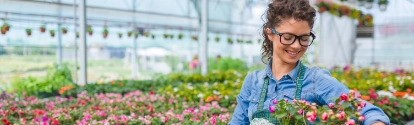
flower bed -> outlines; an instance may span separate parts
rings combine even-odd
[[[174,96],[162,95],[151,93],[143,93],[138,90],[124,95],[111,93],[103,94],[97,94],[90,96],[85,92],[80,93],[76,98],[64,98],[58,97],[48,100],[43,101],[31,96],[19,101],[15,101],[12,95],[3,94],[2,97],[0,113],[2,123],[7,125],[16,124],[22,125],[29,124],[49,124],[53,125],[64,124],[77,124],[81,125],[92,124],[174,124],[222,124],[227,123],[230,119],[230,114],[234,109],[234,105],[229,109],[221,107],[218,103],[214,101],[210,103],[198,102],[188,102],[182,98],[178,98]]]

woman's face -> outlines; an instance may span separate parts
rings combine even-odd
[[[273,42],[273,60],[281,63],[288,64],[296,64],[296,63],[303,55],[306,52],[307,48],[300,45],[299,40],[300,39],[296,39],[294,43],[290,45],[285,45],[281,44],[280,40],[289,40],[284,37],[282,35],[282,37],[276,34],[272,34],[271,30],[267,29],[268,38]],[[278,32],[281,33],[288,33],[296,35],[296,36],[309,35],[311,30],[310,26],[309,26],[308,22],[304,21],[298,21],[291,18],[292,19],[287,19],[282,22],[279,26],[273,28]],[[295,37],[291,38],[289,39],[295,39],[293,38]]]

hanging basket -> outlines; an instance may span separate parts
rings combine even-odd
[[[26,32],[27,36],[31,36],[31,34],[32,30],[30,29],[26,29]]]
[[[63,27],[62,26],[61,32],[62,30],[62,34],[67,34],[67,29]]]
[[[139,32],[134,32],[134,38],[137,39],[139,35]]]
[[[55,31],[53,30],[48,31],[50,32],[50,36],[53,37],[55,36]]]
[[[179,34],[178,36],[178,40],[179,38],[180,40],[183,38],[183,34]]]
[[[127,34],[128,37],[131,37],[132,35],[132,31],[129,31]]]
[[[118,37],[121,38],[122,38],[123,33],[122,35],[122,33],[118,33]]]

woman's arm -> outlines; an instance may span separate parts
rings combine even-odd
[[[250,94],[250,90],[252,75],[254,74],[250,73],[245,77],[240,93],[237,97],[237,105],[235,109],[231,120],[229,123],[229,125],[247,125],[251,122],[249,122],[248,113],[247,111],[249,106],[249,102],[247,99]]]
[[[342,93],[348,94],[349,91],[347,87],[343,84],[338,81],[333,77],[331,75],[328,70],[324,69],[320,69],[316,71],[315,76],[316,74],[314,81],[316,87],[315,88],[316,93],[318,102],[324,105],[326,105],[331,102],[334,102],[331,98],[339,97]],[[366,106],[362,108],[361,113],[365,118],[365,120],[361,124],[368,125],[386,124],[389,125],[390,121],[387,115],[379,108],[367,102],[366,101]]]

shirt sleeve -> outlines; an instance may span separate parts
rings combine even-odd
[[[231,120],[228,125],[245,125],[250,123],[248,116],[248,112],[249,102],[247,99],[250,94],[251,81],[253,73],[249,73],[245,78],[240,92],[237,97],[237,105],[235,109]]]
[[[330,103],[335,101],[330,99],[334,98],[338,98],[341,94],[348,94],[349,90],[346,86],[333,77],[331,75],[329,71],[325,69],[319,69],[318,71],[317,69],[314,78],[315,87],[316,93],[316,98],[319,103],[323,105],[328,105],[326,104]],[[370,125],[377,122],[382,122],[387,125],[389,125],[390,121],[387,115],[379,108],[367,102],[366,101],[367,105],[363,107],[360,113],[364,116],[365,116],[365,120],[361,123],[364,125]]]

